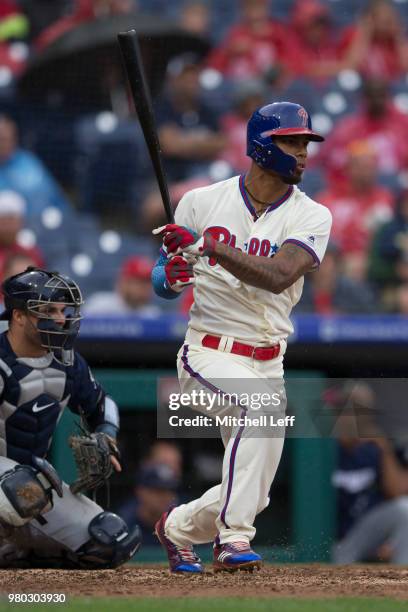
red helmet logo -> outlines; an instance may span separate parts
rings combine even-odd
[[[307,112],[304,108],[300,108],[298,111],[298,114],[301,119],[303,127],[308,127],[308,121],[309,117]]]

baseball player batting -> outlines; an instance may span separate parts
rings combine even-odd
[[[94,379],[85,361],[73,348],[80,324],[81,292],[76,283],[67,277],[35,268],[29,269],[6,280],[2,287],[5,309],[0,318],[9,322],[9,329],[0,336],[0,567],[48,567],[93,569],[117,567],[131,558],[141,544],[139,527],[129,530],[125,522],[114,513],[105,511],[96,503],[81,493],[81,489],[99,486],[114,468],[121,470],[116,443],[119,421],[117,406]],[[66,405],[82,417],[92,433],[72,438],[79,470],[85,476],[69,486],[62,482],[55,469],[45,458],[58,422]]]
[[[328,209],[312,200],[296,186],[302,179],[306,164],[308,143],[325,140],[313,131],[310,116],[302,106],[287,102],[277,102],[258,109],[249,120],[247,132],[247,154],[252,160],[249,173],[185,193],[176,210],[175,222],[153,231],[163,237],[163,248],[152,275],[155,292],[166,299],[173,299],[187,286],[194,283],[194,300],[185,341],[178,355],[178,372],[182,392],[188,393],[195,389],[212,388],[211,380],[223,378],[229,393],[236,379],[255,381],[258,390],[265,391],[274,383],[283,387],[283,360],[288,335],[294,330],[289,318],[292,309],[301,297],[304,274],[319,267],[327,246],[331,225],[331,215]],[[269,503],[269,493],[282,453],[283,437],[247,437],[242,426],[220,431],[225,447],[221,484],[210,489],[198,499],[179,506],[164,514],[156,525],[156,534],[167,553],[171,572],[201,573],[204,569],[192,545],[214,541],[214,569],[219,572],[261,567],[262,557],[251,549],[255,518]],[[237,407],[231,403],[230,412],[235,415]],[[191,256],[197,257],[197,263],[191,264]]]

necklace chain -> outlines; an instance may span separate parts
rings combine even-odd
[[[266,206],[270,205],[270,202],[265,202],[258,199],[253,195],[246,185],[244,185],[247,192],[252,199],[256,202],[262,205]]]

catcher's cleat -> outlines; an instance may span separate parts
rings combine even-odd
[[[172,542],[165,534],[165,522],[170,512],[165,512],[158,521],[155,526],[155,533],[163,547],[165,548],[168,557],[170,570],[173,573],[203,573],[203,567],[200,559],[194,551],[192,546],[186,547],[179,546]]]
[[[231,572],[239,570],[245,570],[250,571],[262,568],[262,558],[250,548],[250,545],[246,542],[235,542],[224,544],[214,546],[214,553],[213,566],[215,571],[227,571]]]

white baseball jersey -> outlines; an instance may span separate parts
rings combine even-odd
[[[328,242],[331,225],[331,214],[327,208],[315,202],[295,186],[289,186],[285,195],[272,204],[259,218],[246,193],[243,176],[236,176],[228,180],[187,192],[176,209],[175,218],[177,224],[187,226],[201,234],[208,230],[218,240],[252,255],[271,257],[287,242],[295,243],[311,254],[318,266],[324,255]],[[190,312],[189,326],[197,331],[221,336],[226,335],[251,344],[270,345],[288,337],[294,330],[289,318],[292,308],[300,299],[303,286],[303,277],[278,295],[243,283],[210,258],[204,257],[194,267],[196,281],[194,292],[194,303]]]

